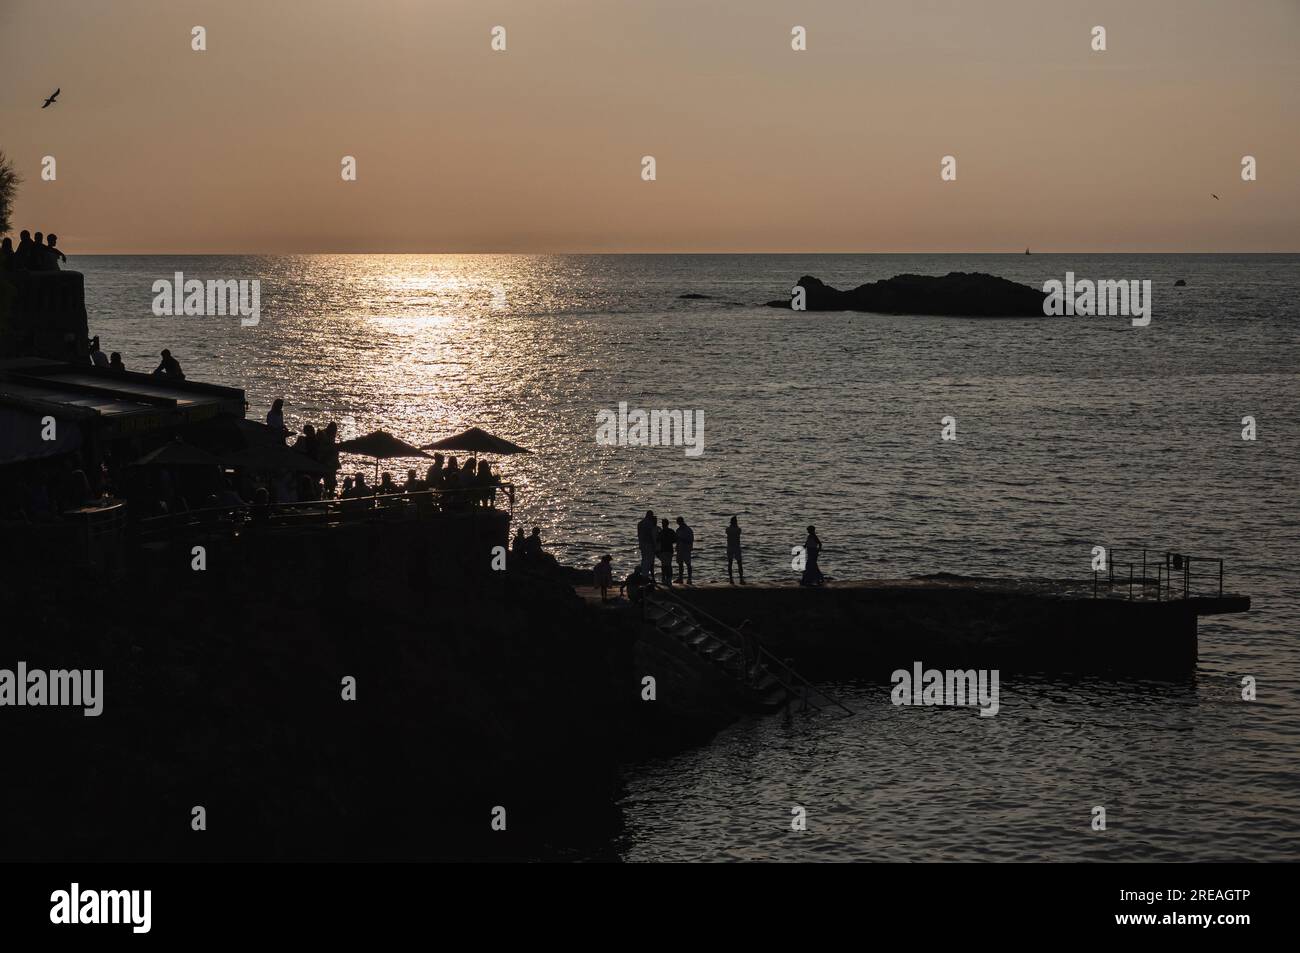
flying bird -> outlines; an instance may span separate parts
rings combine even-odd
[[[1212,197],[1216,200],[1219,200],[1219,197],[1215,194],[1212,193]]]
[[[60,93],[61,88],[57,88],[44,102],[41,108],[46,108],[55,102]]]

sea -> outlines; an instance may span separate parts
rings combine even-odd
[[[725,581],[725,523],[735,515],[743,531],[747,580],[795,579],[792,552],[813,524],[824,545],[820,566],[831,579],[894,578],[941,572],[983,576],[1087,577],[1096,546],[1223,558],[1225,589],[1252,597],[1250,613],[1202,618],[1196,676],[1179,682],[1047,677],[1002,679],[998,715],[980,718],[976,708],[893,706],[888,685],[842,679],[828,684],[855,712],[776,715],[737,722],[703,747],[627,769],[618,808],[622,823],[593,854],[631,861],[1297,861],[1300,851],[1300,260],[1298,255],[797,255],[423,256],[71,256],[67,266],[84,272],[90,329],[133,370],[153,370],[166,346],[191,378],[244,388],[254,419],[283,397],[289,427],[338,421],[344,439],[382,428],[417,445],[477,425],[533,451],[493,461],[516,490],[515,517],[563,562],[584,567],[609,552],[620,575],[636,562],[635,524],[647,508],[694,526],[698,577]],[[771,306],[808,274],[842,289],[904,273],[936,274],[981,271],[1039,287],[1051,279],[1151,281],[1151,323],[1139,328],[1126,316],[982,319],[801,312]],[[183,278],[260,281],[260,321],[249,327],[233,316],[156,316],[154,282]],[[599,414],[627,410],[679,411],[702,423],[702,453],[680,445],[632,446],[597,439]],[[400,478],[419,460],[384,462]],[[372,461],[346,457],[346,465],[371,474]]]

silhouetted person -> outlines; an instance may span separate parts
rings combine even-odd
[[[12,239],[6,236],[0,242],[0,272],[11,272],[17,270],[16,261],[16,253],[13,246]]]
[[[394,484],[391,472],[385,471],[381,474],[381,481],[375,495],[395,495],[399,492],[398,487]]]
[[[57,270],[57,265],[53,254],[44,243],[44,234],[38,231],[34,234],[32,244],[29,250],[29,260],[28,269],[34,271],[44,271]]]
[[[525,553],[527,558],[531,561],[540,561],[543,554],[543,550],[540,532],[540,528],[534,527],[525,544]]]
[[[726,530],[728,577],[731,584],[735,583],[732,571],[733,560],[738,570],[740,577],[740,583],[744,585],[742,552],[741,547],[741,530],[738,524],[737,517],[733,516]]]
[[[284,421],[283,408],[284,402],[282,398],[278,398],[274,400],[271,408],[268,412],[266,418],[267,425],[274,430],[278,431],[283,441],[283,435],[286,429]]]
[[[597,563],[594,568],[594,579],[596,587],[600,590],[602,602],[608,601],[608,590],[613,585],[611,555],[605,554]]]
[[[677,534],[670,526],[668,518],[662,518],[662,526],[658,535],[657,544],[661,570],[661,575],[664,585],[672,586],[672,565],[675,547],[677,540]]]
[[[522,527],[518,527],[512,542],[511,549],[511,556],[517,560],[522,561],[526,560],[527,556],[527,540],[524,534]]]
[[[692,558],[694,536],[693,529],[687,525],[683,517],[678,516],[677,521],[677,528],[676,533],[677,545],[678,583],[685,582],[693,585]],[[685,574],[685,579],[683,579],[683,570]]]
[[[419,479],[416,469],[408,469],[407,477],[403,485],[404,492],[408,494],[416,493],[423,489],[423,485]]]
[[[161,353],[162,360],[159,365],[152,374],[168,377],[177,380],[184,380],[185,376],[178,361],[172,355],[168,349],[164,349]]]
[[[67,259],[66,255],[57,247],[58,236],[54,234],[49,234],[46,239],[48,252],[50,256],[50,264],[52,270],[59,270],[59,262],[66,263]]]
[[[821,540],[816,536],[815,527],[810,525],[806,528],[808,534],[804,543],[805,557],[805,568],[800,584],[806,586],[821,586],[824,582],[824,577],[819,569],[817,560],[822,547]]]
[[[657,540],[655,515],[652,510],[648,510],[644,518],[637,525],[637,531],[638,545],[641,558],[641,573],[648,579],[652,579],[654,574],[654,563]]]
[[[650,581],[638,565],[620,586],[620,594],[625,594],[632,603],[639,603],[642,598],[645,588],[650,585]]]
[[[109,361],[109,369],[118,372],[125,372],[125,368],[123,362],[120,352],[112,352]]]
[[[33,244],[30,232],[25,229],[20,232],[20,239],[13,262],[15,270],[27,270],[31,268],[30,264],[31,252]]]
[[[318,445],[318,437],[314,425],[306,424],[303,428],[303,432],[295,442],[292,449],[314,459],[317,455]]]
[[[100,339],[97,335],[91,339],[90,348],[90,359],[93,365],[98,368],[107,369],[110,363],[108,357],[102,351],[100,347]]]
[[[489,461],[480,459],[478,466],[478,483],[480,490],[480,502],[486,506],[495,507],[495,501],[496,487],[500,484],[500,480],[492,471]]]
[[[433,462],[428,469],[426,476],[426,487],[430,490],[436,490],[441,489],[443,482],[443,456],[439,453],[434,454]]]
[[[270,498],[268,490],[264,487],[259,486],[255,491],[251,515],[253,523],[258,526],[263,526],[269,522],[270,514]]]

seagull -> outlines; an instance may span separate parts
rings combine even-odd
[[[1215,194],[1212,193],[1212,197],[1216,200],[1219,200],[1219,197]]]
[[[44,109],[53,104],[59,95],[62,88],[57,88],[44,102],[41,108]]]

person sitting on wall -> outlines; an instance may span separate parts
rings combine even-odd
[[[92,364],[96,367],[102,369],[108,369],[110,363],[108,358],[101,349],[99,336],[94,336],[90,341],[89,356]]]
[[[161,351],[161,361],[159,365],[152,374],[163,376],[177,380],[184,380],[185,376],[179,363],[172,355],[169,349],[165,349]]]
[[[56,247],[58,236],[54,234],[49,234],[46,239],[49,270],[59,270],[59,261],[66,263],[67,257],[61,250]]]
[[[527,540],[524,534],[522,527],[518,527],[511,545],[511,555],[516,561],[523,562],[527,560],[528,550]]]
[[[112,371],[119,372],[125,372],[124,364],[120,352],[113,352],[110,356],[108,368]]]
[[[525,544],[525,552],[528,559],[532,561],[540,561],[543,555],[544,555],[540,533],[540,528],[534,527]]]

